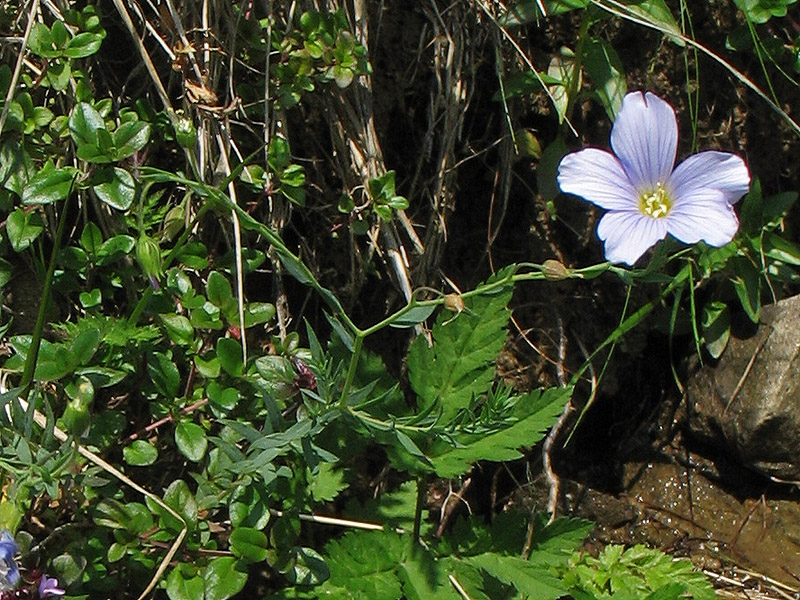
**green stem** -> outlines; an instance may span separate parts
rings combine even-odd
[[[573,376],[570,382],[570,386],[574,386],[585,372],[596,355],[609,345],[614,343],[640,323],[662,300],[680,286],[690,279],[693,266],[689,262],[672,280],[664,289],[660,295],[654,298],[642,306],[632,314],[621,322],[617,328],[594,350],[581,367]]]
[[[207,202],[202,205],[189,225],[183,232],[174,246],[164,257],[162,262],[163,268],[165,271],[177,256],[178,253],[188,241],[189,237],[195,226],[210,208]],[[138,322],[154,291],[152,287],[148,286],[145,289],[141,297],[135,306],[128,319],[129,325],[136,325]]]
[[[21,382],[22,391],[19,395],[27,400],[32,386],[47,312],[50,302],[50,296],[55,268],[65,228],[68,204],[68,200],[65,200],[54,240],[49,263],[42,289],[42,298],[24,367]],[[71,197],[72,187],[67,197]],[[74,187],[74,178],[72,185]]]
[[[347,399],[349,392],[354,380],[363,345],[364,335],[357,333],[355,337],[353,351],[348,368],[348,369],[339,404],[342,409],[347,408]]]
[[[424,482],[424,478],[418,477],[416,481],[417,485],[417,494],[415,506],[413,533],[413,538],[415,542],[419,542],[420,538],[422,511],[424,500],[425,489]]]

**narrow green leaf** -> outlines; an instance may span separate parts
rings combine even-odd
[[[149,355],[147,361],[147,366],[148,372],[153,383],[160,394],[165,398],[170,400],[177,397],[180,381],[180,374],[174,362],[165,354],[161,352],[156,352]]]
[[[662,29],[675,35],[667,34],[670,40],[682,48],[686,44],[679,38],[682,34],[680,26],[673,16],[669,8],[663,0],[632,0],[625,3],[629,11],[635,15],[643,18],[648,22],[657,25]]]
[[[602,38],[591,38],[584,43],[584,67],[593,84],[593,89],[605,109],[609,118],[612,122],[622,105],[622,100],[627,91],[627,83],[621,60],[612,46]]]
[[[92,327],[81,332],[73,341],[70,347],[70,353],[77,365],[82,366],[88,363],[100,345],[101,337],[99,329]]]
[[[760,318],[761,298],[761,276],[759,271],[746,257],[735,257],[733,260],[735,275],[731,280],[743,308],[752,322],[758,323]]]
[[[435,310],[435,306],[415,306],[401,316],[390,324],[391,327],[400,328],[407,328],[412,327],[427,320]]]
[[[721,301],[713,301],[706,304],[703,309],[701,320],[705,345],[709,353],[714,359],[718,359],[722,354],[726,347],[730,338],[730,327],[731,323],[730,312],[727,304]]]

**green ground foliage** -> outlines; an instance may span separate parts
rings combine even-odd
[[[758,321],[761,303],[786,294],[797,279],[800,250],[785,233],[798,170],[768,150],[750,163],[753,187],[737,208],[742,228],[733,242],[721,248],[665,241],[634,270],[603,263],[590,207],[558,193],[555,168],[567,151],[588,144],[607,147],[608,131],[628,90],[650,89],[677,105],[683,156],[717,138],[722,150],[748,153],[749,113],[725,130],[731,115],[708,112],[717,95],[745,94],[766,133],[751,142],[797,149],[798,126],[785,111],[800,68],[800,38],[787,37],[794,0],[720,0],[703,7],[661,0],[585,0],[377,2],[87,2],[34,0],[0,5],[0,276],[4,359],[0,405],[0,526],[17,535],[23,588],[34,589],[38,572],[56,577],[69,598],[150,597],[186,600],[241,598],[433,599],[712,598],[703,575],[655,550],[609,546],[596,557],[579,551],[593,524],[566,515],[549,520],[544,503],[523,499],[540,466],[541,444],[566,409],[585,406],[591,365],[611,365],[611,353],[633,331],[648,332],[650,313],[665,315],[669,332],[690,332],[692,350],[718,358],[728,342],[733,313]],[[486,481],[461,494],[489,463],[527,463],[526,480],[488,509]],[[525,327],[546,358],[532,365],[529,378],[498,377],[498,357],[511,353]],[[584,331],[585,350],[559,354],[553,305],[569,310],[560,331]],[[538,316],[511,328],[512,309],[531,297]],[[694,20],[719,21],[711,40],[695,34]],[[596,312],[568,298],[598,295]],[[0,598],[15,594],[2,582]]]

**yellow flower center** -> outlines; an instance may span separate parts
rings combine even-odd
[[[672,206],[672,201],[663,185],[659,181],[656,185],[655,191],[645,192],[640,195],[640,209],[646,215],[652,218],[662,218],[669,214]]]

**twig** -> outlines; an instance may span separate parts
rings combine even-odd
[[[136,440],[148,435],[163,425],[175,421],[175,417],[171,414],[149,424],[142,429],[132,434],[122,441],[121,445],[124,446]],[[179,414],[184,415],[189,414],[208,404],[208,398],[203,399],[183,408],[179,412]]]
[[[168,566],[187,534],[188,527],[182,516],[159,497],[138,484],[96,454],[87,449],[76,442],[76,448],[79,454],[120,481],[154,502],[167,512],[181,524],[182,528],[178,535],[163,558],[149,583],[143,592],[138,596],[137,600],[142,600],[147,597],[157,584],[165,572]],[[35,422],[43,429],[47,430],[48,425],[46,416],[34,408],[33,417]],[[69,436],[58,427],[53,426],[53,436],[63,443],[68,441]],[[28,401],[20,397],[18,401],[23,411],[28,411]]]
[[[448,578],[450,582],[459,594],[465,600],[472,600],[466,591],[460,584],[454,575],[450,574],[449,573]]]
[[[451,488],[442,505],[440,519],[440,523],[435,534],[436,539],[441,537],[450,518],[459,502],[464,502],[470,512],[469,504],[464,500],[463,496],[472,483],[472,478],[467,478],[457,492],[453,493]]]
[[[28,41],[34,20],[35,13],[37,12],[39,5],[39,0],[33,0],[31,6],[28,16],[28,20],[24,34],[21,41],[21,46],[9,86],[7,91],[3,108],[0,114],[0,132],[2,132],[14,95],[25,56]]]

